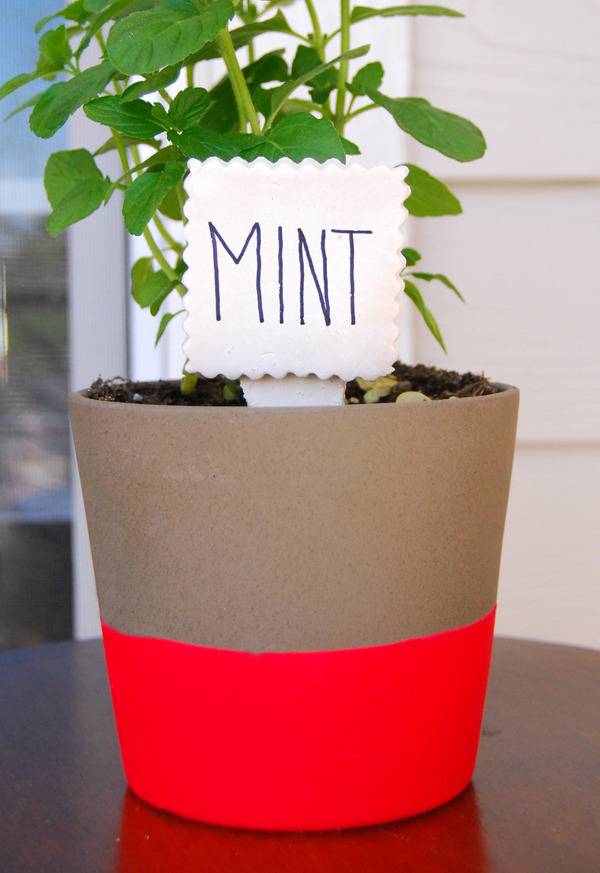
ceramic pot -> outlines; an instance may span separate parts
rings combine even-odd
[[[70,409],[93,555],[108,670],[126,777],[132,789],[147,802],[187,817],[231,826],[283,830],[324,829],[373,824],[416,814],[449,800],[468,785],[475,765],[491,650],[500,555],[513,454],[518,403],[517,389],[506,387],[496,395],[418,404],[282,409],[161,407],[103,402],[73,394]]]

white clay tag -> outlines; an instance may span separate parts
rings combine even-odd
[[[371,380],[390,372],[396,357],[395,344],[402,282],[398,275],[403,266],[401,226],[407,214],[403,204],[409,190],[405,182],[406,168],[345,166],[332,160],[320,165],[310,159],[299,164],[284,159],[274,164],[262,159],[249,163],[237,158],[227,163],[213,157],[203,162],[192,160],[189,165],[185,261],[188,267],[184,280],[187,286],[184,353],[188,359],[188,369],[212,378],[220,374],[232,379],[244,376],[251,378],[315,375],[324,381],[336,376],[346,382],[358,376]]]
[[[345,404],[345,383],[338,378],[320,379],[315,376],[300,377],[289,375],[281,379],[276,379],[270,376],[265,376],[257,380],[252,380],[242,376],[241,383],[244,395],[248,406],[274,407],[303,406],[340,406]]]

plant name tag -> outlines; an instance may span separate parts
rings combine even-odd
[[[391,371],[396,357],[395,343],[402,285],[399,273],[403,266],[401,226],[407,214],[403,204],[409,190],[405,182],[406,168],[345,166],[336,161],[294,163],[286,159],[273,164],[261,158],[249,164],[239,158],[226,163],[212,157],[204,162],[190,161],[186,210],[186,310],[184,351],[188,359],[188,369],[209,377],[248,378],[306,376],[374,379]]]

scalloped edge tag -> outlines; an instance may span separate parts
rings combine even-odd
[[[297,164],[285,158],[273,164],[261,158],[249,163],[238,157],[226,163],[215,157],[202,162],[191,159],[186,187],[186,250],[185,341],[183,346],[189,369],[210,378],[221,374],[229,379],[317,375],[321,379],[373,379],[391,372],[396,357],[397,321],[400,306],[403,235],[401,229],[407,213],[403,204],[409,193],[406,168],[364,167],[330,160],[323,164],[308,159]]]

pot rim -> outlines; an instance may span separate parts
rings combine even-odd
[[[401,414],[424,415],[433,415],[435,408],[445,407],[445,402],[394,404],[390,403],[358,404],[345,404],[341,406],[290,406],[268,407],[216,406],[202,406],[129,403],[101,400],[85,396],[88,389],[83,389],[69,394],[69,404],[80,406],[100,405],[107,410],[132,410],[145,415],[221,415],[232,416],[272,413],[320,413],[326,415],[338,415],[349,408],[353,408],[353,414],[390,414],[381,411],[394,409]],[[500,389],[496,394],[451,398],[463,404],[478,404],[502,401],[510,397],[519,397],[520,392],[517,387],[506,383],[492,382],[493,386]]]

